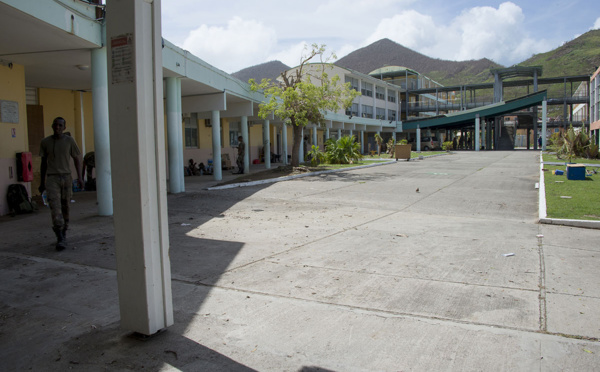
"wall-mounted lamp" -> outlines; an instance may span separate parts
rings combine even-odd
[[[91,67],[88,65],[76,65],[75,67],[79,69],[80,70],[84,71],[89,69]]]
[[[353,119],[351,118],[354,116],[350,115],[348,117],[349,119]]]

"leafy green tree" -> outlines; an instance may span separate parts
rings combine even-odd
[[[324,125],[325,111],[337,112],[341,108],[345,109],[351,106],[352,102],[360,93],[350,88],[350,83],[342,84],[338,75],[330,77],[327,71],[334,67],[328,61],[338,58],[333,54],[327,57],[325,55],[325,45],[313,44],[309,52],[307,47],[302,55],[300,65],[292,70],[281,72],[280,80],[274,81],[263,79],[259,85],[253,78],[249,81],[252,90],[262,90],[266,100],[259,105],[259,117],[266,119],[269,115],[273,114],[291,126],[293,131],[292,166],[298,166],[300,162],[299,152],[302,141],[302,129],[309,123]],[[320,64],[309,63],[316,58],[320,59]]]

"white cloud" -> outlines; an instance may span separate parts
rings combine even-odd
[[[252,20],[245,20],[236,16],[229,20],[226,27],[211,26],[203,25],[189,33],[181,47],[214,66],[227,72],[231,73],[252,65],[263,63],[277,43],[277,35],[275,31],[259,22]]]
[[[406,11],[381,21],[373,34],[367,38],[366,45],[385,37],[389,38],[409,48],[431,57],[453,60],[464,60],[488,58],[505,65],[511,65],[528,58],[534,53],[548,50],[551,46],[545,40],[537,41],[528,36],[524,25],[525,17],[520,7],[511,2],[501,3],[497,9],[492,7],[474,7],[466,10],[446,24],[439,24],[430,16],[419,13],[413,10]]]
[[[600,29],[600,17],[598,18],[597,18],[594,24],[591,29],[592,30]]]

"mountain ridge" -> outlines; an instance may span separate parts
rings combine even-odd
[[[334,62],[335,65],[367,74],[375,69],[388,65],[396,65],[412,69],[445,86],[490,82],[493,78],[488,70],[495,68],[501,68],[505,67],[486,58],[464,61],[454,61],[432,58],[403,46],[389,39],[385,38],[357,50]],[[591,30],[549,52],[534,55],[530,58],[517,64],[523,66],[543,66],[543,76],[591,75],[600,64],[600,30]],[[243,81],[248,81],[251,77],[258,81],[264,78],[274,79],[283,71],[291,68],[279,61],[272,61],[243,69],[231,75]]]

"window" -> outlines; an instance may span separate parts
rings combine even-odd
[[[345,79],[345,83],[350,83],[351,87],[350,88],[355,90],[358,91],[359,91],[358,84],[358,79],[353,78],[349,76],[346,76]]]
[[[239,143],[238,142],[238,137],[242,135],[241,134],[240,127],[241,129],[241,124],[242,123],[239,122],[235,123],[230,123],[229,130],[230,147],[237,147]]]
[[[385,119],[385,108],[378,108],[380,107],[376,108],[376,119]]]
[[[373,93],[373,85],[370,83],[363,82],[361,92],[362,95],[365,96],[372,97]]]
[[[391,120],[396,120],[396,111],[394,110],[388,110],[388,119]]]
[[[371,106],[366,105],[362,105],[362,117],[367,118],[373,118],[373,107]]]
[[[385,88],[377,86],[376,89],[376,98],[381,100],[385,100]]]
[[[358,105],[357,103],[353,103],[351,107],[347,109],[346,110],[346,115],[358,116]]]
[[[198,124],[196,118],[187,117],[184,119],[185,125],[185,144],[186,148],[198,148]]]
[[[388,93],[388,101],[394,103],[396,102],[396,92],[391,90],[389,90]]]

